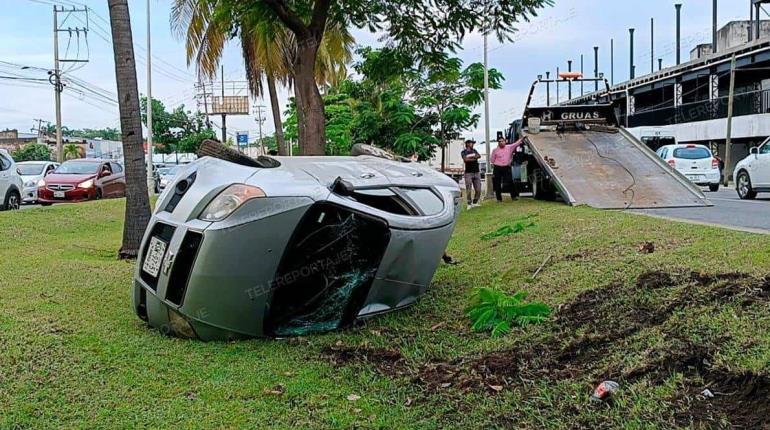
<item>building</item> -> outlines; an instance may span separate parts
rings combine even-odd
[[[632,131],[644,127],[663,127],[672,131],[678,142],[707,144],[725,160],[730,81],[733,57],[736,64],[733,109],[731,164],[728,171],[749,153],[750,148],[762,143],[770,134],[770,21],[761,21],[761,38],[749,41],[749,21],[732,21],[717,32],[717,53],[713,53],[711,44],[699,45],[692,50],[690,61],[624,82],[610,87],[609,91],[599,91],[567,101],[562,104],[581,104],[611,100],[617,105],[621,123]]]
[[[20,133],[15,129],[7,129],[0,132],[0,149],[5,149],[11,153],[23,146],[29,143],[38,143],[38,134]]]

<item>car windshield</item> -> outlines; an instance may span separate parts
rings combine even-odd
[[[76,162],[66,162],[57,168],[53,173],[62,174],[96,174],[101,164],[100,162],[88,162],[78,161]]]
[[[685,148],[679,148],[675,149],[673,154],[674,158],[693,160],[711,158],[711,154],[709,150],[705,148],[701,147],[687,147]]]
[[[161,169],[161,170],[160,174],[166,176],[175,176],[179,169],[179,166],[176,166],[172,167]]]
[[[161,175],[165,175],[169,173],[170,168],[159,168],[158,170],[158,174]]]
[[[45,164],[41,164],[35,163],[37,164],[18,164],[17,166],[21,175],[25,176],[38,175],[42,174],[44,167],[45,169]]]

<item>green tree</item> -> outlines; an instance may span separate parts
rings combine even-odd
[[[215,139],[215,132],[206,125],[204,113],[186,111],[184,105],[180,105],[171,112],[167,111],[165,106],[160,100],[153,98],[152,102],[153,122],[153,146],[159,153],[168,154],[176,152],[187,152],[196,153],[201,142],[206,139]],[[147,125],[147,97],[141,97],[140,106],[143,124]]]
[[[315,79],[315,67],[322,42],[329,28],[351,25],[380,33],[386,43],[422,62],[438,63],[446,60],[449,54],[459,48],[465,36],[475,31],[495,34],[500,41],[510,40],[516,30],[516,23],[536,15],[538,8],[553,4],[553,0],[473,0],[461,2],[454,0],[354,0],[344,1],[322,0],[220,0],[237,4],[236,13],[257,14],[266,20],[280,21],[295,38],[297,49],[293,62],[295,96],[298,106],[298,130],[304,153],[318,155],[323,154],[326,141],[324,104]]]
[[[80,158],[80,150],[77,144],[65,144],[63,150],[64,160],[70,160]]]
[[[282,133],[283,127],[277,93],[277,83],[291,88],[295,81],[295,66],[300,47],[295,36],[279,21],[273,18],[269,9],[263,4],[245,4],[241,1],[227,0],[175,0],[171,18],[172,26],[186,38],[188,64],[194,60],[201,75],[207,78],[214,78],[217,74],[224,47],[229,38],[239,38],[243,55],[250,91],[256,97],[264,96],[263,80],[267,83],[279,154],[286,155],[286,147]],[[346,25],[337,23],[329,26],[327,33],[321,42],[317,60],[310,64],[314,71],[312,77],[319,85],[334,85],[346,76],[346,64],[352,59],[351,52],[354,41]]]
[[[16,162],[31,161],[51,161],[51,150],[47,145],[43,144],[31,143],[19,148],[12,153],[13,157]]]

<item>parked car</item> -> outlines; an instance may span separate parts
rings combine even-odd
[[[281,337],[329,331],[361,319],[413,305],[428,288],[452,234],[460,208],[460,189],[452,179],[418,163],[385,159],[370,155],[346,157],[293,157],[252,159],[215,142],[218,151],[232,151],[236,155],[201,158],[189,165],[183,166],[158,202],[141,246],[134,278],[133,305],[138,317],[167,334],[204,340],[222,340],[264,336]]]
[[[125,176],[123,168],[119,163],[109,160],[87,159],[68,160],[59,166],[39,183],[38,192],[38,203],[47,206],[55,203],[76,202],[106,198],[117,198],[125,196]]]
[[[741,199],[755,199],[758,192],[770,192],[770,137],[759,147],[752,148],[749,155],[738,163],[734,170],[734,180],[738,194]]]
[[[28,204],[32,204],[36,203],[38,198],[37,194],[38,186],[45,176],[49,174],[57,168],[60,164],[48,161],[29,161],[27,162],[21,162],[17,164],[18,169],[23,181],[22,203]]]
[[[163,167],[157,169],[157,175],[155,184],[156,190],[156,194],[160,194],[168,185],[172,181],[179,170],[180,170],[181,166],[175,165]]]
[[[23,188],[23,182],[21,176],[18,171],[16,164],[10,154],[5,149],[0,149],[0,199],[0,210],[16,210],[20,208],[21,202],[21,191]]]
[[[720,161],[714,156],[709,148],[703,145],[691,144],[678,144],[676,145],[665,145],[658,149],[657,154],[669,164],[673,168],[680,172],[696,185],[703,186],[707,186],[711,192],[715,192],[719,190],[721,178]]]

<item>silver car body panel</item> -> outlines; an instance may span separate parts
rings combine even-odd
[[[252,168],[209,157],[202,158],[182,168],[160,197],[143,242],[134,278],[133,301],[136,312],[151,325],[167,333],[180,335],[179,316],[192,327],[193,336],[205,341],[279,335],[274,328],[266,327],[266,321],[273,321],[281,300],[286,301],[287,294],[278,290],[283,283],[290,284],[306,274],[296,270],[282,274],[303,225],[320,208],[330,208],[388,229],[381,254],[367,261],[376,261],[371,277],[361,281],[362,303],[354,307],[352,317],[361,318],[411,305],[427,290],[453,231],[459,211],[460,191],[458,185],[448,177],[416,163],[401,163],[368,156],[353,157],[276,157],[282,164],[276,168]],[[443,208],[436,213],[424,216],[397,214],[362,203],[349,196],[334,193],[331,189],[338,177],[352,185],[355,190],[406,188],[430,189],[441,201]],[[213,199],[229,186],[238,183],[260,187],[267,197],[249,200],[221,222],[207,222],[199,219],[200,214]],[[143,272],[142,266],[152,237],[161,235],[168,242],[160,272],[156,279]],[[191,178],[193,183],[182,197],[175,196],[177,185]],[[185,254],[190,241],[197,246],[193,259]],[[311,276],[333,269],[323,267],[308,270]],[[185,278],[182,297],[171,297],[178,294],[180,279]],[[335,271],[347,263],[334,261]],[[172,211],[165,210],[171,202],[176,204]]]

